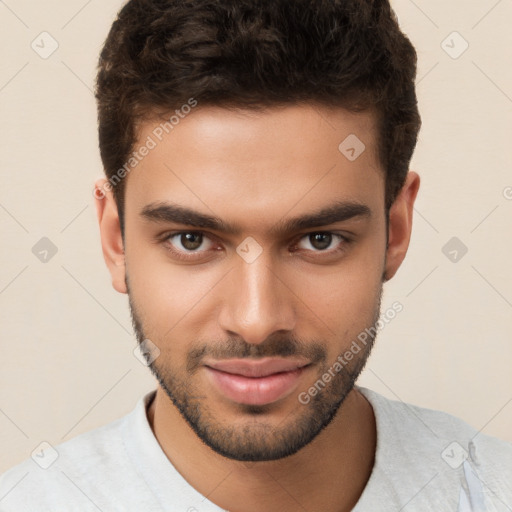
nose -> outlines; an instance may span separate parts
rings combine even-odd
[[[248,263],[240,259],[233,270],[227,277],[223,291],[223,302],[219,317],[220,327],[231,335],[238,335],[251,344],[260,344],[273,334],[288,332],[294,329],[296,321],[293,299],[294,295],[286,284],[284,276],[280,275],[278,266],[273,264],[271,256],[267,257],[263,253],[253,263]]]

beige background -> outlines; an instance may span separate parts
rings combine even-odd
[[[44,440],[54,445],[130,412],[140,396],[155,385],[150,373],[133,355],[134,344],[126,297],[115,293],[102,259],[91,191],[93,180],[102,174],[97,145],[95,105],[92,90],[98,53],[121,2],[117,0],[49,0],[44,2],[9,0],[0,3],[2,63],[0,80],[1,144],[0,226],[2,241],[0,268],[0,472],[28,456]],[[512,441],[512,263],[512,141],[512,39],[511,34],[512,4],[511,0],[431,0],[427,2],[397,0],[393,2],[401,24],[417,48],[419,56],[418,96],[424,124],[412,167],[423,176],[410,252],[398,276],[386,287],[384,309],[398,299],[405,309],[382,331],[374,353],[360,383],[396,399],[450,412],[489,434]],[[49,32],[60,46],[48,59],[42,59],[30,46],[43,30]],[[42,237],[48,237],[59,250],[47,263],[40,262],[31,249]],[[468,247],[468,253],[455,264],[441,250],[453,236]],[[462,49],[463,40],[450,34],[456,30],[470,44],[466,52],[454,60],[442,46],[454,55]]]

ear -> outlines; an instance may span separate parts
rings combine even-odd
[[[420,183],[420,178],[418,174],[414,172],[409,172],[406,179],[405,183],[390,209],[389,215],[388,238],[388,244],[386,252],[386,265],[384,277],[386,281],[392,278],[397,271],[405,257],[409,244],[411,234],[414,203],[417,195]]]
[[[125,278],[125,260],[124,249],[117,206],[111,190],[110,183],[105,179],[100,179],[95,182],[94,194],[96,208],[100,231],[103,256],[112,278],[112,284],[115,290],[121,293],[127,293]]]

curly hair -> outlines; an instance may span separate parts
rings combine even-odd
[[[387,0],[129,0],[120,11],[110,30],[99,58],[95,95],[98,103],[99,148],[106,176],[111,180],[130,157],[137,139],[138,123],[189,104],[192,97],[200,104],[236,108],[258,109],[307,102],[354,111],[373,110],[378,123],[378,155],[385,174],[386,209],[389,209],[404,183],[421,124],[415,90],[417,56],[413,45],[400,30],[396,16]],[[124,179],[113,188],[123,230]]]

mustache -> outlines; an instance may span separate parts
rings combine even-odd
[[[207,357],[220,360],[227,359],[260,359],[266,357],[304,357],[313,364],[324,363],[327,358],[327,354],[323,344],[315,341],[307,343],[301,340],[289,336],[285,337],[276,337],[274,336],[259,344],[251,344],[240,338],[233,338],[220,342],[204,343],[193,349],[187,354],[187,371],[193,373],[202,365],[202,361]]]

